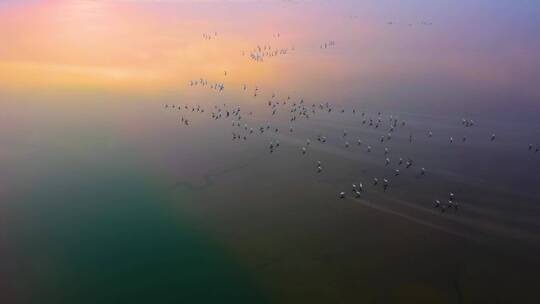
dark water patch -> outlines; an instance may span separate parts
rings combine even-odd
[[[31,191],[19,196],[10,225],[16,234],[16,262],[25,279],[21,284],[30,286],[33,302],[52,303],[251,303],[265,301],[246,274],[241,272],[226,256],[220,248],[201,231],[193,227],[188,219],[169,209],[165,196],[158,191],[158,187],[141,172],[116,168],[97,168],[80,175],[64,175],[35,186]],[[182,200],[190,199],[189,189],[184,188],[176,192],[176,198]]]

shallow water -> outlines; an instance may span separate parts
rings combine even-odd
[[[0,271],[1,303],[114,303],[118,302],[201,303],[336,303],[396,303],[537,302],[540,238],[540,151],[540,116],[538,80],[540,76],[539,6],[533,2],[498,1],[413,1],[406,5],[398,1],[277,2],[101,1],[8,1],[0,4],[0,35],[9,48],[0,49],[0,230]],[[259,44],[288,49],[287,54],[255,62],[247,54]],[[229,110],[241,106],[241,127],[231,125],[239,117],[213,119],[210,113]],[[433,208],[436,198],[446,204],[450,192],[455,193],[458,210]],[[189,82],[202,78],[225,85],[223,92]],[[351,194],[352,183],[365,185],[360,199]],[[300,99],[304,100],[309,119],[298,115]],[[390,116],[399,120],[389,141]],[[474,119],[474,127],[464,127],[461,119]],[[281,145],[270,154],[269,144],[278,140]],[[274,116],[268,101],[279,102]],[[325,48],[319,46],[332,39],[337,45]],[[389,188],[383,191],[382,178],[389,179]],[[327,136],[327,143],[317,142],[317,135]],[[323,172],[317,173],[317,160],[322,162]],[[377,128],[368,121],[382,118]],[[317,106],[329,102],[333,111]],[[181,117],[189,119],[189,127],[181,124]],[[233,132],[247,138],[233,140]],[[405,169],[408,158],[415,162]],[[215,33],[209,41],[202,36]]]

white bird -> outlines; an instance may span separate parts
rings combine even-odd
[[[383,188],[385,192],[388,187],[389,183],[389,181],[387,179],[383,179]]]
[[[343,199],[345,196],[345,192],[340,192],[339,197]]]
[[[302,147],[302,154],[305,154],[306,152],[306,148],[304,147]]]
[[[408,168],[412,166],[412,160],[408,160],[406,163],[406,168]]]

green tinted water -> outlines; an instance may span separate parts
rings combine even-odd
[[[252,280],[212,238],[180,212],[179,206],[193,199],[189,189],[180,187],[172,191],[157,177],[142,168],[134,156],[128,158],[129,151],[123,144],[112,142],[110,132],[103,128],[92,131],[47,130],[33,140],[18,140],[10,149],[21,152],[9,167],[12,178],[12,190],[4,207],[10,212],[6,223],[10,249],[12,253],[8,274],[18,294],[7,297],[16,301],[36,303],[260,303],[265,301]],[[79,137],[72,137],[70,133],[78,133]]]

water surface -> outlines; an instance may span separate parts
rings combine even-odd
[[[133,1],[5,1],[0,4],[0,36],[5,47],[0,49],[0,223],[0,283],[6,303],[114,303],[119,302],[198,303],[336,303],[416,303],[537,302],[540,238],[540,173],[540,122],[540,74],[539,5],[530,1],[382,1]],[[257,63],[248,56],[253,49],[270,45],[288,52]],[[432,206],[435,199],[447,202],[449,192],[455,192],[460,211],[442,212]],[[241,106],[241,127],[231,126],[236,117],[213,119],[211,115]],[[189,83],[200,78],[225,85],[223,91]],[[362,183],[367,190],[359,199],[350,194],[351,185]],[[372,183],[374,177],[391,180],[388,191]],[[390,140],[379,141],[390,132],[390,116],[399,121]],[[300,100],[310,110],[309,119],[298,115]],[[415,160],[409,170],[397,164],[399,158]],[[361,121],[382,118],[378,129]],[[267,146],[278,139],[281,145],[271,154]],[[280,102],[274,116],[267,101]],[[461,119],[474,120],[474,127],[464,127]],[[318,107],[327,102],[332,105],[332,113]],[[309,137],[312,142],[303,156],[301,150]],[[329,138],[324,145],[315,139],[321,134]],[[317,173],[316,161],[322,162],[325,171]],[[320,48],[327,41],[335,41],[335,47]],[[337,198],[340,191],[347,191],[347,199]],[[181,124],[181,117],[189,119],[189,127]],[[247,137],[233,141],[232,133]]]

